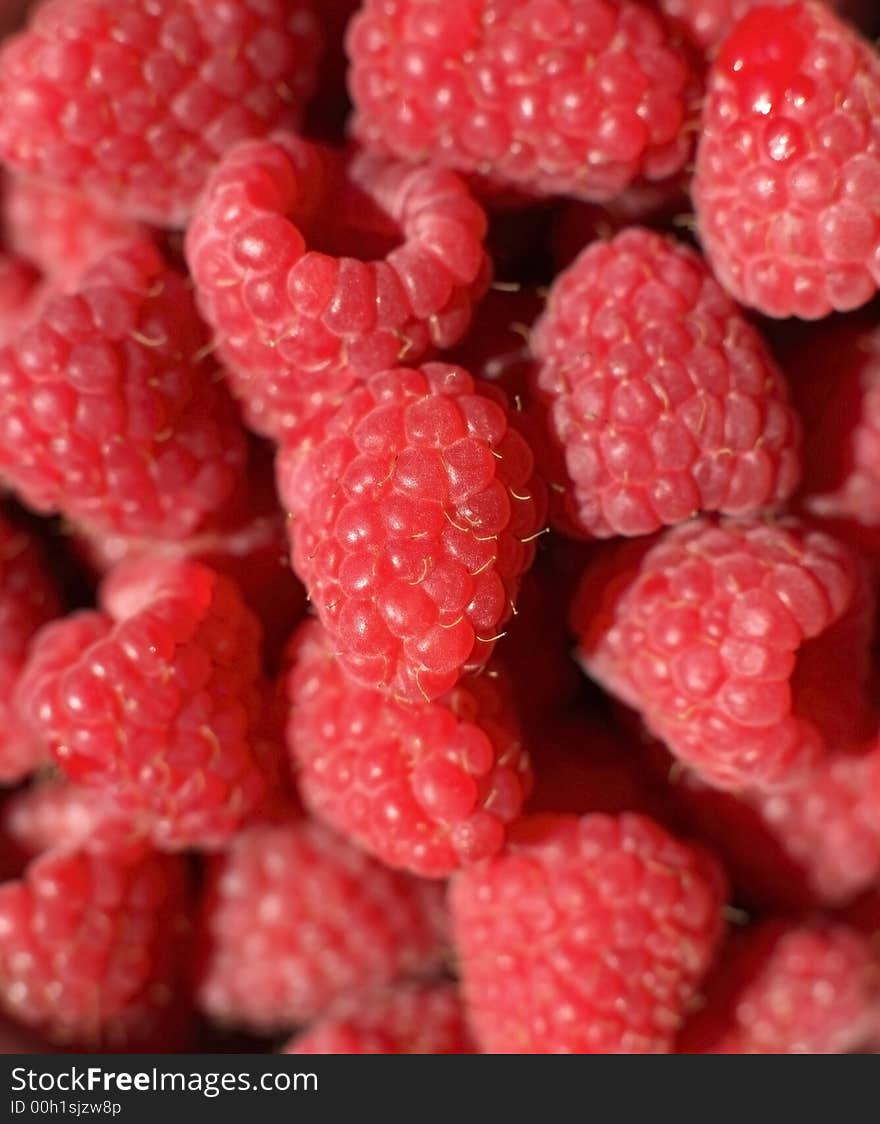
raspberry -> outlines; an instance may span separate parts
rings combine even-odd
[[[870,785],[876,774],[878,753],[833,754],[794,787],[771,793],[747,792],[735,796],[704,787],[692,777],[681,777],[674,791],[691,824],[719,852],[742,900],[749,904],[780,909],[798,909],[845,904],[880,878],[880,824],[877,817],[877,798]]]
[[[11,701],[12,693],[25,662],[30,642],[38,629],[61,611],[58,594],[40,548],[31,535],[0,513],[0,783],[16,782],[42,764],[46,756],[44,749],[20,720]]]
[[[12,255],[0,253],[0,346],[10,343],[21,330],[23,324],[31,320],[37,313],[44,293],[38,274],[29,263]]]
[[[187,280],[164,266],[155,247],[139,242],[109,255],[85,275],[76,294],[51,297],[35,321],[0,351],[0,472],[31,507],[42,512],[59,510],[88,529],[177,539],[193,533],[229,496],[246,459],[245,436],[221,387],[216,385],[214,365],[201,358],[207,336],[196,318]]]
[[[488,284],[489,263],[482,246],[486,218],[459,178],[444,170],[415,169],[365,153],[349,159],[291,136],[280,136],[234,149],[212,178],[187,235],[186,250],[203,312],[220,336],[219,352],[229,367],[233,388],[244,404],[249,424],[261,434],[301,441],[344,399],[356,379],[406,360],[418,359],[432,346],[449,347],[466,332],[473,306]]]
[[[692,187],[701,241],[718,279],[735,298],[770,316],[812,319],[863,305],[876,291],[880,274],[880,130],[875,108],[880,96],[880,62],[871,46],[820,3],[795,3],[778,8],[756,7],[737,26],[720,51],[710,76]]]
[[[599,537],[641,535],[684,521],[702,509],[743,516],[782,503],[792,491],[798,476],[797,425],[782,378],[757,332],[747,323],[693,250],[646,230],[632,227],[606,242],[592,244],[552,285],[546,311],[533,330],[532,347],[540,362],[536,386],[546,408],[550,435],[565,461],[564,479],[557,482],[558,524],[572,532]]]
[[[304,822],[256,827],[237,836],[223,856],[214,860],[203,909],[203,955],[197,999],[202,1009],[215,1019],[271,1033],[319,1017],[330,1003],[349,992],[384,985],[409,974],[432,971],[440,964],[443,942],[442,887],[387,869],[316,824]]]
[[[679,170],[690,156],[686,129],[692,80],[685,58],[672,43],[658,17],[637,2],[600,0],[561,0],[549,4],[534,0],[469,0],[447,7],[425,0],[367,0],[348,28],[347,44],[351,65],[348,84],[355,104],[354,132],[365,143],[411,161],[428,161],[487,177],[494,188],[515,188],[534,194],[564,194],[592,200],[610,199],[637,178],[664,179]]]
[[[237,141],[284,127],[295,127],[314,84],[321,39],[315,15],[304,0],[161,0],[146,5],[139,0],[50,0],[35,7],[28,29],[7,42],[0,54],[0,155],[12,168],[60,184],[75,187],[132,217],[161,225],[185,225],[194,201],[214,163]]]
[[[105,791],[128,816],[148,818],[153,837],[163,848],[212,847],[225,842],[259,807],[266,785],[252,740],[258,715],[259,627],[233,583],[199,563],[148,561],[121,566],[104,583],[101,593],[106,612],[83,612],[45,627],[38,636],[17,692],[23,712],[51,744],[54,758],[71,780]]]
[[[698,520],[667,532],[655,542],[615,551],[586,576],[572,616],[583,668],[610,692],[640,712],[649,730],[706,781],[721,788],[773,788],[792,782],[830,748],[845,748],[866,736],[870,720],[867,683],[872,604],[861,563],[851,551],[827,535],[798,524]]]
[[[405,983],[377,996],[355,997],[338,1005],[318,1022],[290,1042],[283,1053],[305,1055],[348,1054],[470,1054],[475,1052],[468,1035],[456,986],[448,983],[434,984]]]
[[[465,864],[492,856],[503,847],[507,825],[517,818],[532,780],[505,682],[489,672],[460,684],[438,702],[403,703],[374,688],[360,686],[347,679],[318,622],[310,622],[300,631],[290,652],[294,662],[288,683],[289,715],[287,737],[300,791],[311,812],[385,863],[427,877],[443,877]]]
[[[7,243],[12,250],[35,265],[56,284],[63,288],[73,288],[84,271],[113,249],[137,239],[147,237],[147,229],[126,219],[115,209],[103,207],[88,197],[55,185],[18,176],[9,176],[3,190],[3,217]]]
[[[521,821],[506,854],[457,874],[451,889],[452,923],[471,1026],[483,1051],[493,1053],[669,1053],[685,1009],[708,966],[722,931],[723,878],[708,857],[674,839],[650,819],[637,815],[607,816],[599,814],[580,818],[566,815],[540,816]]]
[[[346,671],[365,685],[380,687],[410,701],[433,700],[451,689],[464,671],[484,667],[513,604],[521,575],[531,563],[543,513],[543,492],[533,473],[533,458],[524,440],[510,425],[505,407],[486,385],[478,391],[465,369],[440,363],[379,373],[353,390],[327,426],[325,440],[306,452],[292,446],[283,453],[278,466],[279,489],[293,516],[291,535],[294,567],[304,583]]]
[[[143,1049],[160,1042],[167,1051],[172,1035],[180,1034],[179,986],[183,975],[186,929],[186,878],[182,859],[151,854],[130,863],[78,850],[50,852],[30,864],[23,879],[0,886],[0,1003],[15,1019],[60,1041],[99,1050],[108,1048]]]
[[[794,921],[771,919],[732,937],[708,986],[706,1005],[683,1030],[679,1052],[727,1054],[825,1054],[846,1053],[866,1044],[876,1024],[878,1002],[877,961],[869,942],[851,928],[822,919]]]
[[[90,854],[109,856],[118,860],[126,856],[137,857],[149,849],[143,827],[118,810],[108,793],[57,781],[37,784],[13,795],[3,808],[2,825],[4,836],[29,858],[54,848],[87,850]]]

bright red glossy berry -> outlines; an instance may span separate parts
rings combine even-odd
[[[351,681],[339,664],[320,624],[312,622],[304,626],[291,649],[293,664],[288,683],[289,715],[286,735],[300,793],[312,812],[385,863],[428,877],[444,877],[460,866],[494,855],[504,844],[506,828],[518,816],[532,779],[507,683],[492,670],[464,681],[436,702],[407,703]]]
[[[411,161],[430,161],[488,178],[495,187],[602,200],[614,196],[636,178],[663,179],[681,169],[691,150],[685,126],[688,119],[691,76],[686,62],[656,15],[639,3],[602,0],[556,0],[552,3],[516,0],[467,0],[448,7],[425,0],[367,0],[349,27],[347,43],[351,63],[349,85],[355,105],[354,132],[363,142]]]
[[[356,378],[420,357],[433,346],[450,347],[466,332],[474,303],[489,284],[490,264],[481,244],[486,231],[486,217],[463,183],[450,172],[429,167],[416,169],[366,153],[346,157],[291,136],[279,135],[268,140],[240,145],[228,156],[212,178],[187,235],[187,254],[204,314],[218,333],[219,349],[252,428],[270,436],[301,440],[313,434],[323,418],[345,398]]]
[[[650,730],[665,742],[673,753],[710,783],[723,788],[773,788],[793,781],[830,749],[860,743],[869,728],[868,654],[872,620],[872,601],[858,557],[832,537],[796,524],[698,520],[670,530],[650,544],[625,545],[588,570],[572,617],[584,669],[608,690],[641,714]]]
[[[512,610],[521,575],[531,563],[543,516],[543,489],[534,476],[532,453],[511,424],[503,398],[484,385],[478,389],[465,369],[438,363],[415,369],[400,368],[380,373],[353,389],[329,423],[324,440],[311,449],[288,448],[277,465],[280,492],[291,514],[292,559],[345,669],[361,683],[385,689],[409,701],[431,700],[449,691],[465,671],[484,666]]]
[[[18,701],[33,726],[51,745],[54,758],[71,780],[107,792],[130,817],[148,817],[152,837],[164,848],[222,845],[254,814],[264,797],[266,784],[255,739],[259,710],[260,657],[258,625],[231,581],[197,562],[160,562],[154,559],[119,567],[102,586],[103,611],[81,612],[45,627],[39,635],[18,688]]]
[[[880,281],[880,128],[876,107],[880,94],[880,61],[873,47],[822,4],[815,1],[752,9],[725,41],[711,70],[697,155],[693,192],[700,238],[715,273],[732,296],[770,316],[812,319],[861,306],[873,296]]]
[[[444,919],[442,886],[387,869],[318,824],[296,822],[254,828],[239,835],[224,855],[214,860],[203,907],[202,928],[203,955],[197,997],[201,1009],[220,1022],[240,1024],[262,1032],[276,1032],[320,1016],[331,1003],[348,994],[393,982],[400,977],[437,970],[442,958]]]
[[[451,892],[453,932],[470,1023],[481,1049],[493,1053],[669,1053],[686,1009],[710,963],[722,931],[723,878],[708,857],[673,838],[652,820],[638,815],[556,816],[523,819],[504,855],[457,874]]]
[[[798,477],[798,428],[782,377],[760,337],[718,285],[697,253],[688,247],[641,228],[629,228],[608,242],[595,242],[553,282],[546,310],[533,331],[532,345],[539,362],[536,388],[546,411],[549,436],[562,460],[562,479],[551,478],[558,522],[575,533],[600,537],[642,535],[685,520],[703,510],[743,516],[781,504],[791,492]]]
[[[0,56],[0,156],[15,169],[53,182],[76,187],[135,217],[161,225],[184,226],[196,197],[213,165],[237,141],[283,127],[295,127],[314,84],[321,39],[316,18],[307,0],[177,0],[51,0],[34,8],[29,28],[7,42]]]

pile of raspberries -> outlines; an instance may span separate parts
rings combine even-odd
[[[3,5],[0,66],[0,1047],[3,1051],[379,1053],[851,1053],[880,1051],[880,220],[880,13],[875,0],[41,0]]]

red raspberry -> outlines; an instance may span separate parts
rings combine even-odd
[[[347,43],[351,64],[349,83],[355,106],[354,131],[364,142],[412,161],[428,160],[489,178],[493,186],[541,194],[566,194],[588,199],[612,198],[639,176],[652,180],[670,177],[684,165],[691,149],[687,133],[691,78],[685,58],[672,43],[658,17],[637,2],[600,0],[528,0],[465,0],[445,6],[425,0],[367,0],[349,27]]]
[[[880,876],[880,822],[877,815],[878,800],[870,785],[876,774],[878,753],[831,755],[796,786],[772,793],[746,792],[735,796],[704,787],[693,777],[680,777],[674,791],[692,827],[720,854],[742,900],[749,905],[782,909],[803,909],[819,905],[840,906],[877,881]]]
[[[203,312],[220,336],[219,349],[252,428],[270,436],[301,440],[346,396],[357,377],[421,357],[432,345],[447,347],[457,342],[468,328],[473,304],[487,287],[490,265],[481,243],[486,231],[486,217],[457,176],[434,168],[414,169],[365,153],[344,161],[342,156],[289,135],[236,147],[213,176],[187,235],[186,250]]]
[[[792,781],[828,749],[857,743],[868,733],[867,678],[872,605],[861,563],[851,551],[827,535],[796,524],[699,520],[673,529],[652,543],[612,552],[586,577],[572,615],[583,666],[593,678],[628,705],[640,711],[650,731],[665,741],[674,754],[710,783],[722,788],[773,788]]]
[[[0,156],[15,169],[82,190],[128,215],[161,225],[185,225],[194,201],[214,163],[237,141],[283,127],[295,127],[314,84],[321,39],[316,19],[307,0],[159,0],[50,0],[35,7],[28,29],[8,42],[0,55]]]
[[[456,985],[447,983],[431,984],[403,983],[382,994],[365,997],[356,996],[335,1006],[332,1011],[303,1033],[294,1038],[282,1051],[287,1054],[310,1055],[343,1054],[470,1054],[475,1052],[468,1035]]]
[[[820,918],[788,921],[773,918],[731,938],[708,985],[706,1005],[686,1027],[680,1039],[679,1052],[726,1054],[844,1054],[865,1045],[875,1026],[880,995],[877,985],[877,958],[868,941],[849,927]]]
[[[44,305],[40,317],[0,351],[0,472],[36,511],[58,510],[89,529],[176,539],[193,533],[230,495],[247,456],[244,435],[230,402],[216,382],[216,368],[203,357],[207,336],[196,317],[187,280],[164,266],[156,248],[139,242],[106,257],[85,275],[76,294],[55,296]]]
[[[444,940],[442,886],[387,869],[315,823],[301,822],[254,828],[237,836],[223,856],[214,860],[203,911],[204,957],[197,999],[204,1012],[221,1021],[245,1025],[262,1032],[274,1032],[318,1017],[330,1003],[348,993],[388,983],[408,974],[431,971],[440,965]]]
[[[676,840],[648,818],[636,815],[597,816],[540,816],[522,820],[505,855],[457,874],[451,889],[452,924],[471,1024],[482,1050],[495,1053],[669,1053],[684,1012],[710,962],[722,931],[723,878],[708,857]]]
[[[42,629],[17,690],[23,712],[51,744],[55,759],[72,780],[107,792],[128,816],[148,816],[154,839],[165,849],[223,844],[258,808],[266,787],[253,739],[258,715],[259,627],[233,583],[199,563],[147,561],[118,568],[105,582],[101,592],[105,612],[82,612]]]
[[[531,563],[543,515],[543,491],[533,474],[533,456],[521,436],[510,426],[506,408],[485,384],[479,392],[465,369],[438,363],[380,373],[353,389],[327,427],[325,439],[311,450],[288,448],[278,462],[279,489],[293,516],[291,534],[294,564],[346,670],[361,683],[386,689],[409,701],[431,700],[449,691],[464,671],[484,667],[513,604],[521,575]]]
[[[108,793],[57,781],[39,783],[13,795],[3,808],[2,825],[4,836],[29,858],[55,848],[87,850],[90,854],[105,855],[117,859],[139,856],[149,849],[143,824],[135,821],[116,807],[115,802]]]
[[[718,278],[735,298],[771,316],[813,319],[862,305],[875,293],[880,276],[880,124],[875,108],[880,97],[880,60],[870,45],[822,5],[810,2],[753,9],[725,42],[711,72],[692,189],[701,240]]]
[[[44,748],[20,720],[11,701],[12,693],[26,660],[29,645],[37,630],[61,611],[58,594],[42,553],[35,539],[0,513],[0,784],[16,782],[41,765],[47,757]]]
[[[686,520],[702,509],[743,516],[782,503],[792,491],[798,477],[797,425],[782,378],[760,337],[723,292],[695,251],[642,228],[631,228],[607,242],[594,243],[553,283],[546,311],[532,333],[533,350],[540,361],[536,387],[547,410],[550,434],[565,460],[564,479],[557,482],[558,523],[576,533],[600,537],[641,535]]]
[[[287,739],[300,791],[311,812],[385,863],[427,877],[445,877],[460,866],[494,855],[504,844],[506,828],[518,816],[532,779],[506,683],[492,671],[465,681],[437,702],[404,703],[381,691],[352,683],[342,670],[318,622],[304,625],[290,652],[294,662],[288,683],[289,714]]]
[[[95,1049],[145,1049],[160,1043],[166,1051],[180,1028],[180,991],[187,926],[185,865],[178,857],[150,855],[128,862],[79,850],[50,852],[31,863],[23,879],[0,885],[0,1004],[21,1023],[36,1028],[58,1041]]]
[[[0,346],[10,343],[22,329],[22,325],[33,319],[38,312],[44,291],[39,275],[29,263],[12,255],[0,253]]]
[[[64,288],[74,287],[84,271],[113,249],[149,234],[146,229],[120,215],[116,208],[108,208],[79,193],[48,183],[19,176],[9,176],[3,188],[3,217],[7,244],[14,251],[35,265],[56,284]]]

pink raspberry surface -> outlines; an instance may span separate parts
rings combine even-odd
[[[151,855],[129,862],[76,850],[50,852],[31,863],[22,879],[0,885],[0,1005],[19,1022],[42,1031],[63,1044],[93,1049],[147,1049],[160,1043],[167,1050],[181,1031],[180,994],[187,935],[185,866],[178,857]]]
[[[183,226],[214,163],[237,141],[298,124],[304,104],[314,86],[321,37],[312,6],[303,0],[175,0],[50,0],[35,6],[28,29],[6,42],[0,55],[0,157],[13,168],[60,185],[73,186],[138,219],[168,226]]]
[[[573,815],[538,816],[522,821],[504,855],[457,874],[451,889],[452,925],[470,1023],[481,1049],[491,1053],[666,1053],[672,1049],[677,1028],[711,961],[721,935],[724,883],[720,871],[706,855],[680,842],[647,817],[629,814],[616,817],[597,814],[580,818]]]
[[[213,176],[187,234],[186,250],[203,313],[219,334],[219,349],[251,426],[260,433],[289,440],[304,440],[345,397],[358,378],[422,356],[433,346],[447,347],[457,342],[468,327],[473,305],[487,287],[491,268],[481,243],[486,231],[486,217],[457,175],[440,169],[411,167],[367,153],[345,157],[292,136],[278,135],[263,141],[246,143],[233,150]]]
[[[381,372],[355,388],[328,424],[324,440],[311,449],[288,448],[278,461],[279,490],[292,515],[291,536],[293,563],[346,671],[363,684],[381,688],[409,701],[431,700],[449,691],[465,671],[483,668],[511,611],[521,576],[531,563],[543,518],[543,489],[534,475],[532,453],[510,422],[504,399],[485,384],[478,388],[464,368],[438,363]]]
[[[320,624],[309,621],[297,635],[291,653],[293,664],[288,683],[287,741],[300,793],[313,814],[390,866],[428,877],[445,877],[460,866],[494,855],[504,846],[506,827],[518,817],[532,780],[507,681],[491,670],[462,682],[436,702],[404,703],[382,691],[351,682],[341,667]]]
[[[550,195],[563,194],[588,199],[610,199],[637,178],[664,179],[679,170],[690,156],[687,128],[693,91],[689,66],[658,17],[639,3],[598,0],[529,0],[467,0],[446,8],[429,0],[366,0],[348,29],[349,86],[355,106],[352,129],[364,143],[411,161],[430,161],[488,178],[494,186]]]
[[[0,351],[0,474],[32,508],[42,512],[59,511],[83,526],[110,532],[178,538],[192,533],[227,500],[246,461],[245,437],[210,359],[204,359],[207,336],[195,313],[187,280],[164,265],[156,248],[142,241],[109,255],[85,274],[76,293],[50,297],[36,318]]]
[[[653,542],[618,547],[587,573],[572,614],[583,669],[608,691],[641,713],[646,725],[684,763],[713,785],[733,789],[748,787],[770,789],[793,782],[828,751],[858,742],[871,724],[867,685],[872,599],[860,561],[849,549],[829,536],[798,524],[698,520],[670,530]]]
[[[46,626],[38,636],[18,688],[19,704],[35,730],[50,743],[55,760],[71,780],[106,792],[129,817],[145,819],[153,837],[163,848],[212,847],[223,843],[255,813],[265,795],[266,780],[254,740],[260,700],[259,626],[231,581],[198,563],[146,561],[120,567],[104,583],[101,594],[105,612],[85,611]]]
[[[27,857],[34,857],[56,848],[69,850],[80,849],[95,855],[105,855],[117,860],[139,857],[150,849],[145,827],[117,808],[114,799],[104,791],[71,784],[62,780],[46,781],[39,779],[29,787],[13,794],[3,807],[0,825],[4,837]]]
[[[598,537],[642,535],[685,520],[702,510],[744,516],[781,504],[798,480],[798,428],[782,377],[757,331],[749,325],[692,249],[644,229],[629,228],[608,242],[594,242],[553,282],[545,312],[532,332],[532,346],[538,361],[537,390],[546,411],[549,436],[564,464],[551,492],[562,529]]]
[[[387,869],[316,823],[295,822],[254,828],[239,835],[224,854],[214,860],[202,908],[202,954],[197,1000],[201,1009],[219,1022],[241,1024],[266,1033],[287,1029],[322,1015],[332,1002],[349,993],[390,983],[401,977],[435,971],[441,963],[446,937],[442,886]]]
[[[738,24],[721,49],[709,77],[692,190],[700,238],[714,272],[734,298],[770,316],[814,319],[861,306],[875,294],[880,276],[880,122],[875,109],[880,95],[880,60],[870,44],[819,2],[801,2],[779,7],[756,7]]]
[[[27,659],[29,646],[37,630],[61,612],[59,594],[40,545],[32,535],[0,512],[0,784],[16,782],[44,763],[47,755],[44,748],[21,720],[12,701],[13,690]]]
[[[82,273],[113,249],[149,235],[145,227],[120,215],[115,207],[105,206],[78,192],[49,183],[22,176],[7,176],[2,191],[2,215],[7,243],[11,249],[36,267],[56,284],[64,288],[74,287]]]
[[[305,1055],[352,1054],[470,1054],[475,1052],[468,1035],[457,987],[448,983],[429,984],[405,983],[376,996],[356,997],[338,1005],[328,1014],[292,1040],[284,1049],[283,1053]]]
[[[879,998],[877,955],[867,939],[849,927],[821,919],[800,920],[769,919],[731,938],[708,985],[705,1007],[692,1019],[681,1036],[678,1052],[730,1054],[824,1054],[847,1053],[866,1045],[876,1025]]]

